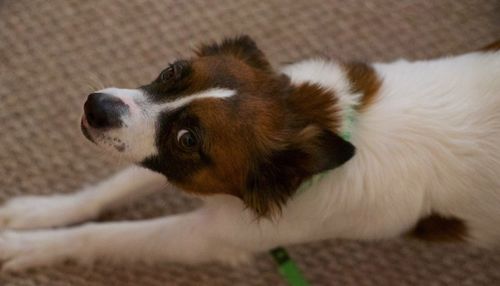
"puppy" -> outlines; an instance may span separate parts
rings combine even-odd
[[[89,94],[80,126],[84,135],[108,154],[112,153],[143,167],[131,167],[95,186],[70,195],[13,198],[0,209],[0,222],[5,231],[0,234],[0,256],[5,270],[16,270],[49,264],[69,258],[82,262],[103,258],[120,261],[171,261],[191,263],[218,260],[232,263],[247,260],[251,255],[274,247],[331,238],[354,239],[380,239],[406,235],[435,240],[462,240],[481,246],[494,246],[500,239],[500,41],[480,51],[457,56],[427,61],[367,64],[359,62],[336,62],[323,59],[306,60],[275,71],[253,41],[247,35],[200,47],[194,57],[173,62],[152,82],[136,89],[108,88]],[[180,189],[204,198],[204,206],[192,212],[143,221],[86,224],[69,228],[34,230],[68,225],[92,219],[108,207],[149,192],[165,182],[165,178]]]

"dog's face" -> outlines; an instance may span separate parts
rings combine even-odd
[[[314,85],[292,86],[288,78],[273,71],[263,54],[249,37],[243,36],[238,38],[226,40],[220,44],[202,46],[193,59],[177,61],[170,65],[151,83],[136,89],[124,89],[110,88],[91,94],[85,103],[81,126],[85,136],[99,146],[164,175],[174,184],[186,191],[201,194],[223,193],[238,196],[260,216],[272,215],[291,196],[303,180],[319,172],[339,166],[354,155],[354,147],[335,134],[336,119],[332,110],[336,100],[331,94]],[[324,110],[307,110],[315,106],[328,110],[331,114],[313,115]],[[305,98],[304,94],[309,94],[318,98]]]

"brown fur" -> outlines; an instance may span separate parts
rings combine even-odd
[[[344,65],[348,78],[351,84],[352,92],[355,93],[362,93],[360,103],[357,107],[358,111],[362,111],[369,107],[372,103],[376,101],[376,96],[379,89],[381,85],[381,79],[377,75],[373,67],[365,63],[361,62],[349,62]]]
[[[492,52],[499,51],[500,49],[500,40],[498,40],[480,49],[480,51],[488,52]]]
[[[280,147],[280,141],[285,140],[279,135],[281,127],[279,109],[270,110],[270,106],[257,97],[251,100],[247,99],[241,99],[251,101],[246,104],[239,104],[232,107],[222,104],[217,100],[207,100],[191,103],[190,112],[197,115],[204,129],[209,131],[204,138],[204,142],[217,142],[204,147],[206,151],[215,162],[210,168],[206,168],[192,176],[190,180],[182,184],[184,188],[191,191],[206,194],[224,193],[242,197],[246,180],[246,176],[256,156],[267,153]]]
[[[423,240],[429,241],[444,242],[462,241],[466,239],[467,233],[467,228],[464,222],[458,218],[446,217],[441,216],[437,214],[431,214],[431,215],[420,220],[415,227],[410,233],[410,236]]]
[[[290,97],[290,107],[294,113],[301,117],[299,120],[324,128],[334,131],[340,129],[341,119],[338,114],[340,112],[336,108],[337,99],[333,91],[327,90],[316,84],[305,83],[295,87]]]

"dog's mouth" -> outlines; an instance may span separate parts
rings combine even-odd
[[[83,134],[87,139],[95,144],[97,144],[94,140],[89,131],[88,127],[88,123],[85,115],[83,115],[81,121],[81,125],[80,123],[81,130]]]
[[[124,152],[127,146],[127,144],[117,137],[110,136],[92,128],[89,124],[87,120],[85,115],[83,115],[81,120],[80,127],[83,134],[87,139],[96,145],[101,146],[106,146],[111,147],[120,152]]]

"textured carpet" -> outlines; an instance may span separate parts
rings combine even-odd
[[[103,179],[121,166],[82,139],[78,126],[82,103],[86,95],[97,86],[135,87],[152,79],[173,58],[190,55],[190,48],[201,42],[239,33],[248,33],[254,37],[275,65],[307,57],[325,55],[348,59],[389,60],[403,57],[418,59],[457,53],[477,48],[500,37],[500,1],[474,0],[405,1],[395,0],[365,1],[329,1],[319,0],[273,1],[246,0],[230,1],[170,1],[142,0],[126,1],[36,0],[0,1],[0,196],[2,200],[21,194],[43,194],[71,192],[82,186]],[[500,252],[480,250],[462,245],[429,245],[412,241],[392,240],[366,243],[338,241],[319,242],[290,248],[291,254],[298,262],[313,285],[500,285]],[[125,265],[110,265],[100,262],[94,268],[66,265],[13,275],[0,274],[0,285],[284,285],[268,255],[259,255],[252,265],[232,269],[218,265],[185,266],[165,263],[151,266],[137,264]],[[184,211],[195,206],[195,202],[170,189],[106,214],[103,219],[134,219]]]

